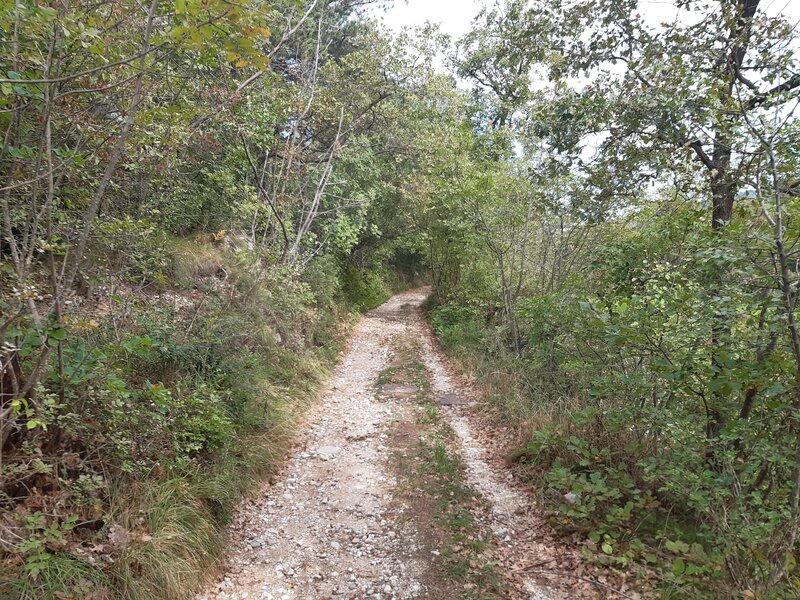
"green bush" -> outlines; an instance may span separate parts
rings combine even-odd
[[[178,458],[185,460],[202,453],[207,455],[223,449],[234,433],[233,423],[228,415],[221,397],[210,385],[200,382],[188,396],[177,399],[170,408],[172,414],[169,426],[174,432],[175,453]]]
[[[141,285],[149,283],[165,284],[168,280],[169,260],[166,250],[167,238],[155,222],[144,220],[137,220],[128,216],[120,218],[108,218],[97,223],[95,230],[92,251],[95,255],[94,264],[105,272],[128,283]]]
[[[528,298],[521,298],[518,303],[516,314],[524,346],[523,351],[524,368],[528,378],[537,382],[537,387],[547,390],[548,394],[564,397],[571,397],[586,389],[599,366],[595,361],[582,350],[581,345],[586,336],[585,325],[585,316],[581,311],[579,303],[571,294],[560,293]]]
[[[443,346],[449,350],[461,349],[473,351],[485,346],[487,332],[486,325],[480,318],[476,309],[449,304],[435,308],[432,314],[432,325]]]
[[[588,542],[584,548],[587,559],[627,569],[643,565],[661,570],[664,578],[664,592],[668,597],[675,593],[700,598],[713,596],[723,579],[727,542],[719,537],[711,522],[704,522],[703,516],[713,509],[710,491],[722,489],[716,476],[701,465],[702,459],[680,466],[680,450],[674,446],[666,457],[663,451],[630,425],[637,422],[629,411],[623,409],[601,412],[591,407],[570,415],[565,426],[536,431],[530,443],[515,453],[515,457],[544,486],[545,494],[558,510],[558,517],[551,522],[558,528],[584,533]],[[682,490],[675,489],[680,479]]]
[[[732,226],[723,233],[712,231],[692,207],[655,217],[640,229],[623,231],[595,249],[589,265],[590,277],[571,283],[566,292],[537,293],[523,288],[515,311],[524,347],[518,357],[495,341],[505,327],[498,318],[481,327],[473,300],[463,295],[463,286],[450,292],[450,303],[433,310],[433,325],[445,348],[459,355],[489,389],[486,397],[502,414],[528,433],[529,441],[512,455],[557,515],[552,523],[563,530],[584,535],[587,556],[622,568],[656,570],[665,598],[722,598],[743,581],[754,590],[768,590],[767,575],[783,560],[793,570],[797,557],[775,550],[786,545],[786,524],[793,520],[790,512],[796,441],[792,399],[794,363],[783,333],[781,298],[771,289],[772,281],[753,263],[741,241],[747,233]],[[768,592],[775,598],[794,597],[799,581],[790,577],[784,585]]]
[[[348,303],[361,311],[369,310],[380,305],[390,298],[390,293],[383,279],[379,273],[371,270],[363,270],[351,265],[344,269],[342,277],[342,288]]]
[[[158,195],[149,198],[144,209],[156,217],[161,225],[172,234],[184,236],[199,232],[214,233],[227,227],[232,221],[243,200],[247,198],[248,192],[237,176],[237,172],[241,165],[234,165],[235,157],[229,156],[216,163],[208,162],[206,166],[194,171],[189,175],[176,179],[169,179]]]

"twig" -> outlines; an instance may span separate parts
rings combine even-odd
[[[118,66],[124,65],[143,58],[148,54],[166,45],[166,41],[153,46],[146,44],[144,50],[130,57],[111,63],[106,64],[66,76],[57,78],[45,79],[0,79],[0,84],[19,84],[34,85],[63,83],[87,76],[97,72]]]
[[[205,301],[207,297],[204,295],[201,300],[196,309],[192,319],[186,331],[184,340],[187,341],[188,339],[194,324]]]

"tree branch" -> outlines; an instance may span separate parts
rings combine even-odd
[[[745,106],[746,109],[750,109],[755,108],[763,104],[771,98],[784,92],[790,91],[796,88],[800,87],[800,74],[797,74],[786,81],[766,91],[755,96],[749,100]]]
[[[716,169],[713,161],[708,155],[703,148],[702,143],[697,139],[688,143],[688,147],[690,147],[696,154],[700,160],[707,168],[711,170]]]

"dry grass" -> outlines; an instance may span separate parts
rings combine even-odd
[[[176,241],[171,251],[170,273],[176,285],[185,285],[204,278],[216,276],[225,273],[225,263],[223,250],[217,244],[200,238]]]

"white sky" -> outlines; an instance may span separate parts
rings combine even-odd
[[[441,24],[442,31],[457,39],[468,31],[472,20],[484,5],[492,6],[496,0],[394,0],[394,5],[385,12],[379,11],[376,16],[394,31],[399,31],[406,26],[422,25],[427,21]],[[678,15],[673,0],[643,0],[641,4],[641,9],[648,21],[654,24],[671,21]],[[761,7],[771,16],[782,12],[794,25],[800,18],[800,0],[764,0]]]
[[[428,21],[441,24],[442,31],[457,39],[469,31],[471,22],[478,13],[486,0],[395,0],[394,6],[378,17],[393,31],[400,31],[403,27],[421,25]]]

